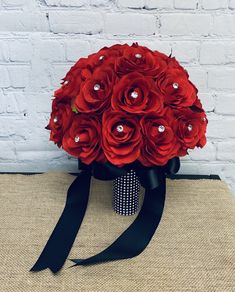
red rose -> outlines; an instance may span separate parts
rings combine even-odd
[[[156,57],[156,53],[154,53],[149,49],[145,47],[141,46],[140,45],[139,47],[137,43],[127,47],[126,48],[123,52],[123,56],[117,59],[115,66],[115,69],[118,75],[121,76],[131,72],[136,71],[141,73],[146,76],[150,76],[155,77],[159,76],[166,68],[166,63],[164,59],[160,57]]]
[[[164,103],[167,105],[174,107],[184,107],[191,106],[195,101],[197,97],[197,90],[195,86],[188,80],[187,76],[182,70],[178,69],[168,68],[168,70],[156,81],[156,85],[159,89],[159,91],[165,96]]]
[[[107,67],[105,68],[97,68],[91,76],[90,78],[89,78],[81,84],[81,89],[74,102],[74,105],[79,112],[88,113],[95,112],[100,113],[110,106],[110,101],[113,87],[115,83],[116,76],[112,68]]]
[[[158,113],[162,112],[163,106],[163,97],[161,93],[157,92],[153,79],[136,72],[132,72],[122,77],[116,85],[115,85],[111,102],[112,108],[116,110],[121,110],[132,113],[147,113],[150,111],[154,111]]]
[[[159,116],[155,113],[149,113],[141,118],[140,122],[141,128],[143,135],[143,143],[141,149],[141,154],[139,160],[143,165],[148,167],[156,165],[162,165],[166,164],[168,160],[176,156],[177,151],[179,146],[178,144],[172,128],[164,116]]]
[[[171,70],[177,70],[181,71],[182,74],[186,75],[187,79],[189,77],[188,73],[179,63],[175,58],[176,57],[168,57],[167,62],[167,68]]]
[[[77,114],[74,118],[70,128],[66,132],[63,138],[62,145],[63,149],[72,155],[79,158],[83,163],[88,164],[94,161],[105,162],[105,157],[101,150],[101,145],[100,141],[101,137],[101,125],[99,120],[97,116],[93,115],[92,116],[83,114]]]
[[[102,125],[102,145],[105,155],[109,161],[115,165],[120,166],[135,161],[138,157],[140,153],[140,146],[142,141],[140,131],[139,123],[137,117],[123,112],[112,111],[108,111],[103,114]]]
[[[75,65],[71,67],[69,71],[66,75],[62,80],[63,80],[61,88],[60,88],[54,92],[54,96],[58,98],[68,97],[73,98],[79,93],[80,89],[81,82],[85,80],[90,77],[91,73],[86,67],[87,67],[87,59],[83,58],[82,57]]]
[[[52,141],[60,147],[62,143],[62,139],[65,131],[70,125],[74,115],[74,113],[72,112],[70,104],[66,103],[58,103],[57,100],[53,100],[52,107],[52,111],[49,123],[47,127],[45,128],[51,130],[50,135],[50,140]]]
[[[94,53],[88,56],[88,67],[93,69],[97,66],[112,66],[113,68],[116,58],[121,56],[123,52],[124,48],[128,45],[114,45],[110,47],[105,47],[101,49],[96,53]]]
[[[206,131],[206,127],[208,122],[204,111],[200,112],[196,112],[189,108],[185,108],[187,109],[175,110],[174,112],[176,119],[176,123],[174,123],[174,130],[177,137],[181,144],[181,147],[179,155],[187,155],[187,148],[193,149],[197,146],[202,148],[206,143],[206,139],[205,135]]]
[[[170,57],[165,54],[160,52],[156,50],[152,52],[154,53],[152,54],[156,57],[154,58],[162,59],[167,63],[169,61]]]
[[[204,110],[203,110],[201,102],[199,98],[198,97],[190,108],[193,112],[200,112],[202,113],[203,112],[204,114]]]

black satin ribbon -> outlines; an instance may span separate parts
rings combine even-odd
[[[63,265],[70,251],[85,214],[87,206],[89,196],[91,173],[88,171],[82,171],[72,183],[68,190],[66,204],[62,214],[47,243],[37,261],[30,271],[40,271],[49,268],[53,273],[57,273]]]
[[[161,219],[164,207],[166,186],[165,181],[166,174],[172,174],[178,172],[180,165],[179,158],[177,157],[170,160],[165,166],[149,168],[142,166],[138,161],[120,168],[109,163],[101,164],[95,162],[90,165],[80,163],[79,167],[82,171],[69,188],[65,208],[55,228],[42,253],[31,271],[39,271],[48,268],[55,273],[59,271],[63,265],[71,248],[84,216],[88,200],[91,174],[97,179],[106,180],[112,180],[119,176],[124,175],[131,169],[135,170],[141,184],[145,189],[145,195],[142,207],[138,215],[132,224],[110,246],[103,251],[96,255],[86,259],[73,259],[74,265],[89,265],[109,261],[130,258],[138,255],[144,250],[150,241]]]
[[[134,221],[108,248],[104,250],[100,253],[94,256],[90,257],[86,259],[70,259],[76,264],[72,266],[82,265],[84,266],[104,262],[117,260],[131,258],[136,256],[140,254],[146,247],[150,241],[156,230],[160,222],[163,211],[165,199],[165,181],[164,177],[162,183],[156,188],[151,190],[146,188],[145,195],[143,205],[138,215]]]

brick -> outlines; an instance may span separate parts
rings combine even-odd
[[[190,79],[195,85],[198,88],[199,92],[203,90],[205,91],[207,88],[207,72],[205,70],[197,68],[198,67],[190,67],[184,66],[187,70],[189,74]]]
[[[217,146],[217,158],[218,160],[229,161],[235,161],[235,142],[233,141],[227,141],[225,142],[219,142]]]
[[[228,115],[235,115],[235,94],[230,94],[218,93],[216,96],[215,112],[219,114]]]
[[[90,3],[91,5],[99,7],[100,6],[106,6],[112,2],[112,0],[90,0]],[[67,0],[63,0],[65,1]]]
[[[210,142],[206,142],[208,143],[202,148],[196,148],[192,150],[189,150],[189,155],[192,160],[198,161],[202,160],[203,161],[211,161],[215,160],[216,156],[216,150],[215,145]]]
[[[66,74],[72,66],[71,64],[63,65],[58,65],[56,64],[52,66],[52,77],[51,75],[52,81],[52,86],[58,88],[60,87],[61,79],[65,77]]]
[[[52,170],[65,172],[72,173],[76,173],[77,171],[77,159],[73,159],[67,155],[53,162],[49,159],[50,160],[43,160],[42,162],[38,160],[36,164],[34,160],[28,161],[26,162],[17,160],[16,162],[12,163],[1,163],[1,171],[4,172],[33,172],[31,173],[39,172],[52,171]]]
[[[193,167],[196,166],[199,172],[197,173],[203,175],[219,174],[221,175],[224,169],[224,167],[225,165],[220,162],[210,161],[212,162],[207,163],[203,162],[199,162],[192,164]],[[188,164],[191,165],[191,164],[192,163]]]
[[[181,41],[172,44],[172,54],[176,57],[178,61],[183,62],[192,63],[197,61],[198,57],[198,43],[196,42],[186,41],[188,42]]]
[[[49,64],[45,62],[43,62],[39,59],[33,59],[32,64],[31,73],[30,71],[29,87],[31,90],[36,91],[40,90],[42,88],[49,88],[51,85],[51,74],[50,69],[51,69]]]
[[[162,41],[156,40],[153,41],[149,40],[135,38],[135,42],[138,42],[139,45],[146,46],[153,50],[157,51],[156,50],[166,54],[166,55],[170,55],[171,51],[171,46],[170,42],[166,41]],[[103,39],[105,40],[96,39],[95,41],[91,42],[92,53],[97,51],[101,48],[105,46],[109,46],[107,47],[114,45],[116,42],[113,40]],[[122,44],[126,43],[132,46],[133,40],[129,39],[131,40],[122,40],[118,42]]]
[[[130,0],[118,0],[117,3],[118,6],[120,7],[135,8],[143,8],[145,3],[144,0],[134,0],[136,1]]]
[[[197,162],[195,162],[190,160],[188,161],[182,161],[181,166],[179,172],[179,174],[201,174],[200,169],[200,164]],[[188,154],[186,157],[189,156]]]
[[[39,138],[35,137],[34,138],[33,140],[21,141],[19,141],[15,146],[16,151],[18,152],[31,151],[29,152],[35,151],[35,155],[37,152],[38,151],[58,151],[58,147],[52,142],[48,141],[48,143],[45,143],[45,141],[43,141],[38,137]],[[45,131],[48,135],[49,133],[50,132],[45,130]]]
[[[220,42],[215,41],[211,42],[206,42],[202,44],[200,52],[200,63],[203,64],[225,64],[234,63],[235,61],[235,42],[230,42],[232,41],[226,42]]]
[[[154,51],[155,50],[163,53],[167,55],[168,57],[171,53],[171,51],[172,47],[170,42],[168,41],[164,41],[160,40],[162,41],[156,40],[155,42],[155,40],[152,42],[146,42],[146,45],[151,49]],[[145,45],[145,42],[141,41],[143,42],[138,42],[141,44]]]
[[[13,141],[17,141],[21,139],[27,140],[29,137],[29,125],[26,121],[19,118],[19,117],[10,116],[6,116],[4,117],[0,117],[0,126],[1,124],[0,131],[0,138],[8,138],[8,140],[11,135],[12,137],[10,138],[15,140]]]
[[[9,94],[4,95],[1,101],[3,103],[4,107],[4,112],[9,113],[18,113],[18,109],[17,104],[15,97],[16,96],[12,93],[7,93]]]
[[[223,9],[227,8],[228,5],[227,0],[202,0],[202,8],[205,9],[209,9],[207,10],[214,9]]]
[[[215,15],[214,18],[214,23],[213,27],[212,32],[214,35],[223,36],[234,36],[235,34],[235,14],[223,14],[221,15]]]
[[[187,35],[194,36],[206,36],[210,33],[212,21],[212,18],[210,14],[182,14],[178,13],[180,14],[162,14],[160,18],[160,24],[161,22],[160,31],[161,35],[180,36],[184,35],[183,36]]]
[[[225,161],[224,166],[221,172],[223,173],[223,177],[226,178],[230,178],[235,179],[234,164],[232,163],[226,163]],[[220,161],[221,164],[224,164],[222,163],[224,162]]]
[[[199,91],[198,95],[201,102],[203,106],[203,109],[207,112],[212,112],[214,110],[215,106],[215,99],[213,95],[211,94],[213,93],[202,93]]]
[[[174,7],[177,9],[186,9],[184,10],[191,9],[196,9],[197,7],[197,5],[198,1],[196,0],[175,0],[174,3]]]
[[[86,4],[88,2],[85,0],[45,0],[45,3],[49,6],[57,6],[74,7],[80,7]]]
[[[106,46],[109,47],[115,44],[116,43],[117,43],[115,40],[111,39],[106,39],[108,38],[100,39],[96,38],[90,42],[91,50],[92,54],[94,52],[96,52],[102,48]],[[123,44],[124,43],[126,43],[126,41],[119,40],[118,43]]]
[[[2,91],[0,89],[0,114],[4,113],[5,111],[5,102],[4,104],[5,97]]]
[[[68,11],[52,11],[50,12],[49,13],[49,21],[51,30],[55,33],[74,33],[93,34],[101,32],[103,27],[103,22],[102,18],[100,14],[95,12],[90,12]]]
[[[42,60],[49,62],[56,61],[64,61],[65,59],[65,48],[63,44],[60,41],[56,40],[42,40],[37,43],[36,51],[37,50],[39,58]]]
[[[2,4],[4,7],[7,6],[13,7],[16,6],[23,6],[25,4],[25,0],[2,0]]]
[[[79,58],[84,57],[85,57],[92,52],[91,51],[90,45],[88,41],[80,40],[69,40],[65,42],[66,50],[66,59],[70,61],[77,61]]]
[[[1,12],[0,13],[0,31],[27,31],[25,32],[31,31],[42,32],[49,31],[49,28],[46,16],[46,13],[32,12],[9,11],[3,11]]]
[[[219,44],[216,42],[209,42],[211,43],[206,42],[208,43],[203,43],[200,52],[200,63],[203,64],[221,64],[225,63],[225,57],[224,52],[225,50],[223,44]]]
[[[231,138],[235,138],[235,131],[233,130],[235,127],[235,118],[226,118],[222,117],[215,118],[211,119],[209,115],[208,120],[209,120],[208,124],[207,133],[207,137],[211,138],[215,138],[217,139],[219,138],[224,139]]]
[[[110,34],[119,35],[152,35],[154,34],[156,29],[155,24],[155,20],[156,22],[154,15],[141,14],[127,13],[123,14],[119,13],[109,13],[106,15],[105,26],[105,32]]]
[[[146,0],[145,5],[145,9],[169,9],[173,8],[173,0],[157,0],[159,1],[153,0]]]
[[[16,160],[16,157],[14,143],[11,141],[0,141],[0,150],[1,148],[0,155],[0,161],[3,162],[11,162]]]
[[[28,66],[24,66],[18,65],[16,66],[8,66],[9,75],[11,84],[14,87],[26,87],[27,83],[28,85],[30,69]]]
[[[64,157],[65,155],[62,150],[50,151],[39,151],[39,150],[35,152],[35,150],[29,151],[29,150],[27,151],[18,151],[17,154],[17,159],[20,161],[32,161],[32,159],[35,161],[41,161],[58,159]]]
[[[53,95],[53,94],[52,90],[51,92],[46,92],[28,93],[27,96],[28,97],[27,101],[28,107],[31,109],[29,110],[37,113],[50,113],[51,111]]]
[[[44,1],[47,6],[60,6],[60,0],[45,0],[40,2],[43,4],[44,4]]]
[[[235,84],[234,80],[235,72],[235,68],[226,68],[226,70],[219,69],[209,70],[208,75],[208,87],[214,89],[235,89]]]
[[[229,0],[229,8],[231,9],[235,9],[235,0]]]
[[[10,85],[10,81],[8,72],[6,67],[2,65],[0,65],[0,77],[1,75],[0,82],[0,87],[9,87]]]
[[[9,53],[11,62],[12,61],[23,61],[21,62],[30,61],[32,58],[33,49],[32,47],[32,43],[27,40],[23,39],[24,40],[12,40],[8,42],[9,48]]]
[[[9,49],[6,42],[2,41],[0,41],[0,61],[8,61],[9,59]]]

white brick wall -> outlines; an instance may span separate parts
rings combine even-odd
[[[192,79],[199,87],[199,95],[208,114],[209,122],[207,147],[190,152],[188,156],[182,159],[181,173],[209,174],[213,173],[218,174],[227,181],[235,194],[235,4],[234,0],[79,0],[0,0],[0,171],[44,171],[51,170],[76,171],[76,161],[48,141],[49,132],[44,129],[50,113],[52,92],[59,86],[60,80],[77,59],[98,50],[102,46],[128,42],[130,44],[136,41],[153,49],[157,49],[168,54],[172,51],[175,56],[188,70]]]

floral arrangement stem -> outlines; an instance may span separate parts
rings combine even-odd
[[[135,214],[137,212],[139,205],[139,204],[140,182],[134,170],[130,170],[126,175],[121,176],[117,178],[113,181],[113,208],[115,212],[121,215],[127,216]]]

